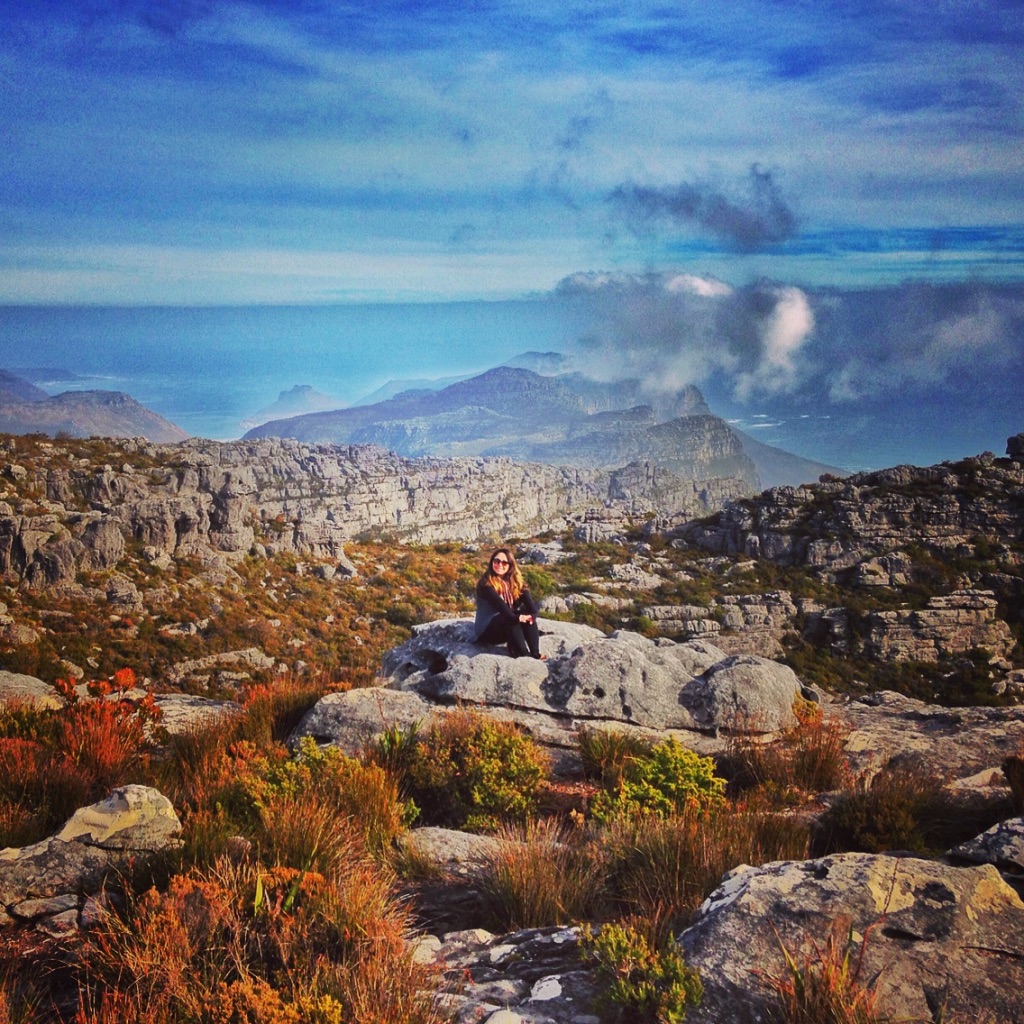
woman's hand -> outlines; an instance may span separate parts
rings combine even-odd
[[[527,614],[519,614],[519,622],[525,624],[532,624],[534,620],[532,615]]]

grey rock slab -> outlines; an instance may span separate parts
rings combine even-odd
[[[802,694],[802,685],[792,669],[777,662],[751,655],[734,655],[711,667],[704,675],[707,698],[703,724],[707,727],[747,732],[771,733],[796,725],[793,707],[796,698]]]
[[[189,694],[164,694],[155,696],[155,703],[161,714],[160,725],[172,735],[176,735],[211,725],[240,713],[242,709],[238,702],[217,700]]]
[[[63,702],[51,685],[35,677],[19,673],[0,671],[0,705],[22,704],[38,708],[54,708],[62,706]]]
[[[766,979],[788,976],[782,946],[801,962],[804,955],[815,957],[837,931],[840,948],[852,932],[855,964],[863,956],[862,979],[875,982],[881,1012],[896,1019],[932,1020],[941,1005],[948,1019],[1015,1021],[1024,1016],[1024,903],[991,866],[961,867],[914,858],[848,853],[813,860],[780,862],[734,869],[703,904],[694,923],[679,938],[687,962],[700,971],[705,993],[702,1005],[687,1016],[688,1024],[719,1024],[723,1019],[745,1024],[764,1020],[773,1002]]]
[[[574,721],[603,720],[658,730],[692,730],[710,732],[739,728],[770,733],[793,724],[792,704],[802,688],[793,670],[767,659],[750,656],[726,656],[721,649],[701,639],[678,644],[666,639],[651,640],[633,632],[617,631],[607,637],[590,627],[542,621],[542,651],[549,654],[548,662],[513,657],[471,644],[471,620],[459,619],[417,626],[412,639],[385,654],[381,671],[387,686],[416,692],[433,701],[447,704],[462,702],[490,708],[501,707]]]
[[[1016,817],[999,823],[980,835],[951,849],[947,855],[977,863],[988,863],[1002,869],[1009,869],[1018,873],[1024,873],[1024,817]]]
[[[844,702],[832,703],[828,710],[849,729],[846,748],[855,772],[871,774],[890,763],[897,763],[951,782],[971,779],[987,773],[986,777],[1001,776],[1001,763],[1024,746],[1024,708],[959,707],[949,708],[933,705],[890,691],[883,691]]]
[[[414,727],[424,727],[433,716],[445,714],[448,709],[438,708],[417,693],[374,687],[325,695],[306,714],[288,739],[288,747],[295,748],[302,737],[310,736],[320,744],[334,744],[350,755],[357,755],[389,726],[407,730]]]
[[[511,658],[503,646],[479,645],[472,642],[473,619],[459,618],[414,625],[412,639],[385,653],[380,672],[387,685],[397,689],[437,690],[437,695],[473,699],[460,693],[447,693],[460,687],[479,688],[473,681],[473,662],[482,657],[488,658],[481,673],[493,679],[502,672],[521,672],[525,680],[546,677],[545,663],[528,658]],[[603,637],[601,631],[591,627],[552,620],[537,620],[541,634],[540,649],[552,662],[562,658],[584,643]],[[435,677],[447,677],[450,672],[452,680],[450,684]]]
[[[476,872],[488,862],[501,848],[501,842],[494,836],[480,835],[439,827],[430,826],[413,829],[405,834],[400,840],[402,848],[411,847],[442,869],[458,874],[471,874]]]

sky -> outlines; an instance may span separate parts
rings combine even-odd
[[[480,337],[480,370],[532,345],[519,300],[535,301],[572,365],[596,377],[640,376],[654,394],[697,383],[720,412],[767,441],[858,466],[881,435],[893,441],[878,458],[954,456],[1002,446],[1024,418],[1024,0],[736,0],[720,4],[683,0],[443,0],[0,0],[0,348],[8,365],[26,365],[16,308],[45,310],[55,307],[368,309],[405,303],[408,343],[364,333],[345,341],[357,355],[395,351],[374,370],[375,380],[460,372]],[[494,329],[460,334],[431,308],[492,304]],[[153,334],[150,349],[181,344],[184,358],[218,341]],[[279,346],[281,387],[316,379],[291,380],[287,341]],[[485,338],[504,332],[506,352],[489,351]]]
[[[740,289],[765,278],[794,289],[893,287],[905,281],[1006,283],[1024,280],[1024,4],[1019,0],[873,0],[827,4],[811,0],[506,2],[502,0],[328,0],[0,0],[0,304],[283,304],[497,299],[551,294],[582,275],[682,272]],[[789,294],[788,315],[799,318],[799,299]]]

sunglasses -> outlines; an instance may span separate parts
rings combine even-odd
[[[496,557],[492,559],[492,564],[503,564],[507,565],[510,564],[507,558],[500,557]]]

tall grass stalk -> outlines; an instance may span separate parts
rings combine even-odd
[[[877,1006],[877,992],[862,982],[865,947],[870,938],[866,934],[858,949],[848,925],[842,939],[839,934],[845,923],[838,920],[823,947],[812,942],[811,951],[796,957],[779,939],[787,970],[783,975],[766,978],[777,999],[772,1018],[773,1024],[885,1024],[890,1018],[882,1016]]]

